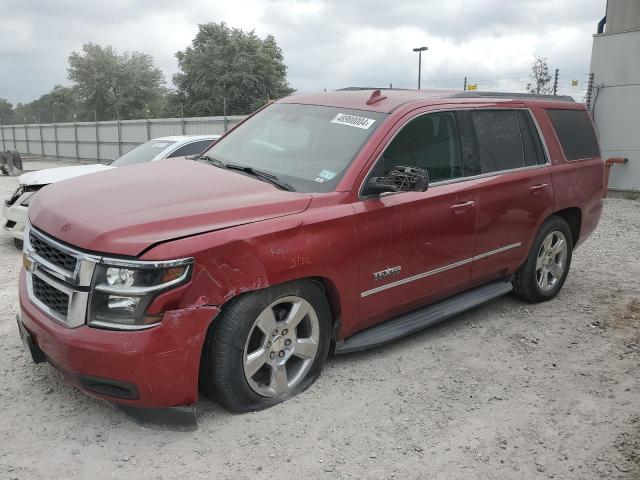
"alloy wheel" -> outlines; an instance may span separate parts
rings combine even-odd
[[[252,326],[245,344],[243,355],[243,371],[249,386],[258,394],[267,397],[277,397],[285,395],[291,391],[303,380],[316,359],[319,347],[319,323],[317,313],[311,304],[304,299],[296,296],[287,296],[273,302],[258,315]]]
[[[559,231],[554,231],[545,237],[538,254],[536,264],[536,279],[538,286],[542,291],[547,292],[553,289],[562,278],[566,267],[567,254],[568,250],[567,241],[564,234]]]

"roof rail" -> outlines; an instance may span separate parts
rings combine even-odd
[[[511,98],[534,99],[552,101],[565,101],[576,102],[571,96],[563,95],[550,95],[540,94],[520,93],[498,92],[467,91],[466,91],[455,93],[450,95],[451,98]]]
[[[405,91],[412,90],[416,90],[414,89],[399,88],[379,87],[361,87],[354,86],[350,87],[347,87],[338,89],[335,91],[353,91],[374,90],[407,90]]]

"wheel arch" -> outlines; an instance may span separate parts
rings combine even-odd
[[[330,308],[331,316],[331,322],[332,342],[335,342],[338,338],[341,326],[341,303],[339,290],[334,282],[327,277],[316,276],[314,277],[308,277],[308,278],[321,286],[327,299]]]
[[[305,276],[307,277],[292,278],[282,282],[266,285],[261,288],[255,288],[236,292],[238,293],[225,299],[223,303],[219,305],[221,312],[225,310],[230,304],[239,298],[257,291],[299,281],[309,281],[314,283],[321,288],[329,306],[331,317],[331,323],[332,341],[337,340],[342,324],[342,310],[341,297],[339,289],[334,281],[328,277],[324,276]],[[209,327],[213,329],[214,319]]]
[[[576,207],[570,207],[555,212],[552,214],[559,217],[566,221],[569,226],[571,232],[572,240],[572,246],[575,246],[579,241],[581,231],[582,221],[582,212],[580,208]]]

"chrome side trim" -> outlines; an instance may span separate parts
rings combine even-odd
[[[521,246],[521,242],[517,242],[517,243],[510,244],[499,248],[494,250],[489,251],[475,256],[472,259],[473,261],[485,258],[489,256],[503,252],[511,249],[516,248]]]
[[[100,321],[92,321],[88,323],[89,326],[94,327],[101,328],[106,330],[121,331],[137,331],[146,330],[157,326],[162,322],[156,322],[151,324],[139,325],[123,324],[110,322]]]
[[[521,242],[517,242],[469,258],[425,272],[378,287],[365,291],[361,293],[361,298],[364,298],[373,294],[418,280],[459,267],[484,258],[521,246]]]
[[[98,257],[100,263],[108,267],[110,266],[138,268],[167,268],[193,264],[194,258],[190,257],[172,260],[145,261],[143,260],[130,260],[117,258],[103,257]]]

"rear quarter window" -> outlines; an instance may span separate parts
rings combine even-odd
[[[549,109],[547,113],[555,130],[564,153],[567,160],[575,160],[598,157],[600,156],[598,144],[591,120],[587,111],[583,110],[563,110]]]

